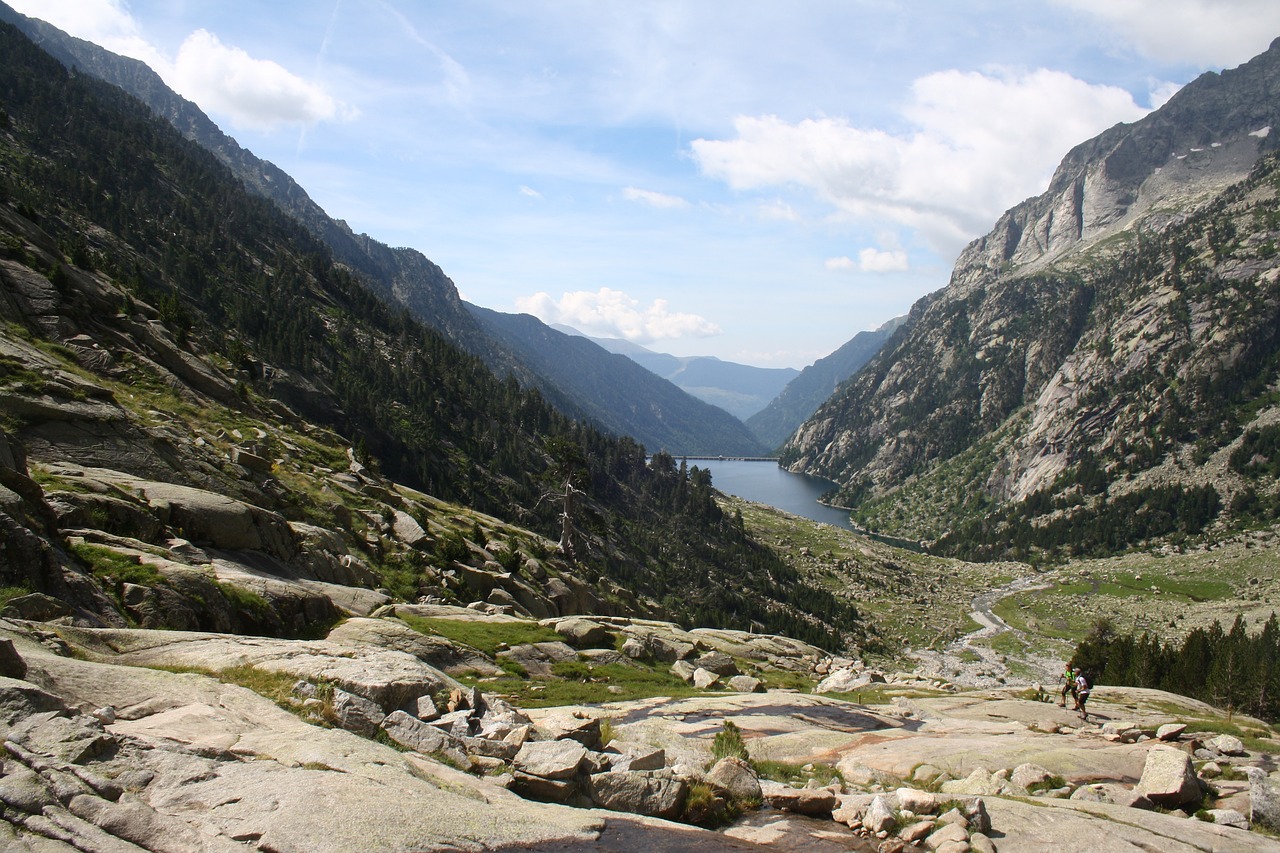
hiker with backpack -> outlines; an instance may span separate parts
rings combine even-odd
[[[1092,690],[1092,679],[1081,669],[1074,680],[1075,687],[1074,691],[1076,698],[1075,710],[1080,712],[1082,721],[1088,722],[1088,713],[1086,709],[1086,703]]]
[[[1059,706],[1065,708],[1068,694],[1069,692],[1074,700],[1076,696],[1076,683],[1077,671],[1075,667],[1068,663],[1062,676],[1063,684],[1061,691],[1061,698],[1059,702]]]

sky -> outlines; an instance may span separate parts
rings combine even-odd
[[[446,0],[6,0],[18,10],[122,54],[142,59],[249,150],[287,171],[332,216],[386,244],[416,248],[442,267],[469,302],[504,312],[523,312],[600,337],[617,337],[679,356],[704,355],[764,367],[805,367],[863,331],[905,313],[918,298],[946,285],[954,259],[967,242],[986,233],[1005,209],[1043,191],[1066,151],[1114,124],[1139,119],[1201,73],[1244,64],[1280,35],[1280,4],[1272,0],[847,0]]]

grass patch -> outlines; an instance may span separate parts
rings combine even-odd
[[[874,684],[851,692],[822,694],[827,697],[863,705],[888,705],[898,698],[929,698],[945,695],[945,691],[885,684]]]
[[[235,585],[214,580],[213,582],[222,596],[232,608],[249,614],[253,618],[259,621],[267,621],[271,619],[273,612],[267,600],[260,595],[254,592]]]
[[[463,676],[462,680],[472,684],[479,684],[487,692],[501,695],[520,707],[532,708],[625,701],[662,696],[677,698],[705,694],[662,669],[621,664],[605,664],[593,666],[579,662],[569,662],[578,678],[540,681],[528,678],[504,677],[492,680]],[[587,670],[583,674],[579,666]]]
[[[23,584],[18,586],[10,586],[0,587],[0,609],[12,599],[31,594],[33,590]]]
[[[824,763],[813,763],[802,765],[778,761],[752,759],[751,763],[760,778],[791,785],[804,785],[816,778],[820,784],[827,785],[834,779],[843,784],[843,776],[835,766]]]
[[[89,566],[94,576],[105,583],[114,585],[127,583],[145,586],[155,586],[165,583],[165,577],[152,566],[142,563],[136,555],[123,554],[108,547],[81,542],[72,542],[69,547],[75,555]]]
[[[552,629],[531,621],[507,622],[468,621],[426,617],[418,617],[406,614],[401,619],[411,628],[425,635],[443,637],[452,641],[470,646],[492,657],[502,648],[528,643],[563,641],[562,637]]]

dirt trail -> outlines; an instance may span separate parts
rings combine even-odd
[[[938,676],[965,686],[988,688],[1006,684],[1014,685],[1038,682],[1050,687],[1063,665],[1063,661],[1046,656],[1029,654],[1018,657],[1018,673],[1010,668],[1008,659],[985,643],[1000,634],[1010,632],[1022,640],[1027,635],[1010,626],[994,612],[994,607],[1005,597],[1021,592],[1051,587],[1046,575],[1031,575],[1018,578],[1003,586],[981,593],[973,599],[970,617],[983,627],[961,637],[942,649],[924,649],[911,652],[908,656],[920,662],[922,673]]]

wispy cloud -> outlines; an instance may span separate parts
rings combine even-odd
[[[656,208],[668,209],[688,207],[689,203],[683,198],[654,191],[641,189],[633,187],[625,187],[622,192],[624,199],[640,202]]]
[[[940,252],[953,253],[988,227],[991,221],[1010,205],[1042,190],[1059,159],[1070,147],[1119,121],[1133,121],[1146,113],[1123,88],[1087,84],[1067,74],[1043,69],[1035,71],[938,72],[916,80],[908,102],[899,110],[913,130],[897,134],[855,126],[843,118],[821,118],[790,122],[772,115],[738,117],[735,139],[697,139],[691,143],[692,154],[703,172],[740,191],[800,186],[835,208],[839,216],[869,222],[888,221],[920,231]]]
[[[1094,0],[1054,0],[1058,5],[1086,14],[1110,27],[1121,37],[1144,55],[1163,61],[1188,62],[1203,66],[1235,66],[1266,50],[1270,42],[1280,31],[1280,5],[1272,0]]]
[[[524,196],[535,199],[543,199],[543,195],[536,190],[526,185],[522,185],[519,189],[519,193]]]
[[[547,323],[566,324],[592,336],[622,338],[639,344],[686,337],[707,337],[720,334],[720,327],[698,315],[673,311],[666,299],[656,299],[646,306],[624,292],[604,287],[595,292],[585,291],[565,292],[558,301],[544,291],[516,300],[518,310],[535,316]]]

